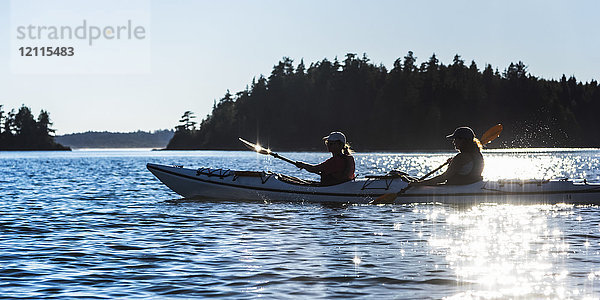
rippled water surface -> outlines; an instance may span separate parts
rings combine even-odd
[[[322,204],[190,201],[182,200],[145,170],[146,162],[250,170],[269,170],[307,178],[313,177],[286,163],[248,152],[217,152],[203,151],[176,152],[124,151],[22,152],[0,152],[0,297],[29,298],[185,298],[206,297],[239,298],[457,298],[600,298],[600,206],[542,205],[519,206],[487,204],[465,207],[435,204],[370,206],[366,205],[334,206]],[[600,150],[548,150],[540,149],[525,151],[486,151],[486,179],[513,178],[569,178],[600,183]],[[423,175],[445,161],[452,153],[357,153],[357,171],[360,175],[381,174],[393,169],[401,169],[415,175]],[[316,163],[328,157],[323,153],[279,153],[293,159]]]

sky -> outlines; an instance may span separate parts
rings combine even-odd
[[[282,57],[291,57],[296,65],[302,58],[306,65],[324,59],[342,58],[348,53],[366,54],[373,62],[391,68],[395,60],[413,51],[418,63],[426,61],[434,52],[443,64],[450,64],[455,54],[459,54],[469,64],[473,59],[481,69],[488,63],[502,71],[512,62],[524,61],[532,75],[548,79],[558,79],[563,75],[574,76],[580,81],[600,80],[600,1],[465,1],[404,1],[308,0],[300,1],[234,0],[226,1],[158,0],[110,1],[42,0],[0,1],[0,38],[4,46],[0,47],[0,103],[5,110],[26,105],[37,115],[41,109],[49,111],[57,135],[88,131],[105,131],[126,132],[140,130],[174,129],[184,111],[192,111],[201,119],[211,112],[214,101],[222,98],[228,89],[233,93],[242,90],[261,74],[267,76]],[[74,55],[58,57],[23,57],[19,47],[74,47]],[[84,22],[87,35],[85,39],[50,37],[45,27],[68,27],[74,30]],[[141,26],[142,38],[127,38],[125,28],[118,40],[114,38],[117,27],[128,25],[131,30]],[[96,27],[109,37],[90,41],[91,27]],[[19,37],[19,26],[26,34],[28,25],[34,26],[34,36]]]

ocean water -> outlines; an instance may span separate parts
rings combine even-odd
[[[148,162],[196,167],[215,167],[248,170],[269,170],[310,179],[315,177],[284,162],[249,152],[192,151],[180,152],[137,150],[105,150],[62,152],[0,152],[0,298],[129,298],[133,299],[198,298],[270,299],[327,298],[413,299],[420,298],[483,299],[600,298],[600,206],[530,205],[524,206],[485,204],[465,207],[435,204],[390,205],[336,205],[276,202],[250,202],[183,200],[152,176],[144,166]],[[568,178],[600,183],[600,150],[548,149],[485,151],[487,179],[516,178]],[[384,173],[392,169],[400,169],[419,177],[438,166],[454,153],[448,152],[430,153],[356,153],[358,176]],[[279,153],[293,159],[316,163],[328,157],[327,153]]]

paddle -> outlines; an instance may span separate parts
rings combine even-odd
[[[501,124],[497,124],[486,131],[481,137],[480,142],[482,146],[487,144],[494,140],[499,136],[503,129],[503,127]],[[387,204],[395,202],[396,197],[404,193],[413,186],[409,185],[396,193],[391,193],[385,194],[369,202],[369,204]],[[425,179],[439,170],[443,167],[450,163],[450,159],[443,164],[438,167],[420,178],[419,177],[419,181],[423,180]]]
[[[254,151],[261,154],[265,155],[269,155],[295,165],[297,163],[296,162],[292,160],[282,156],[276,153],[271,151],[270,149],[266,149],[261,146],[260,145],[251,143],[239,137],[239,139],[245,146]]]
[[[480,140],[480,141],[482,145],[483,146],[491,142],[497,138],[503,130],[503,126],[501,124],[497,124],[486,131],[482,136]]]

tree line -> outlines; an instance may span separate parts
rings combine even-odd
[[[347,54],[342,61],[324,59],[306,66],[302,60],[295,66],[292,59],[285,57],[274,66],[270,76],[255,78],[245,90],[232,94],[228,91],[213,107],[212,113],[197,123],[192,111],[185,112],[167,149],[242,149],[236,137],[241,136],[279,150],[324,150],[320,137],[332,131],[344,131],[355,149],[360,151],[377,150],[444,149],[453,147],[444,137],[459,126],[471,126],[478,135],[497,123],[503,123],[505,130],[494,147],[600,147],[600,135],[594,131],[600,126],[600,88],[595,80],[586,83],[578,82],[574,76],[548,80],[531,75],[523,62],[512,63],[502,72],[488,64],[481,69],[473,60],[468,64],[457,54],[448,66],[440,62],[435,54],[419,64],[412,51],[405,56],[397,59],[389,71],[385,66],[373,64],[366,55]]]
[[[172,137],[174,132],[173,130],[157,130],[152,132],[138,131],[134,132],[96,132],[90,131],[86,132],[69,134],[56,136],[55,140],[61,144],[74,148],[158,148],[156,149],[164,148]]]
[[[70,150],[70,148],[59,144],[54,141],[53,133],[56,131],[50,127],[52,124],[48,112],[44,110],[41,111],[36,119],[29,108],[23,105],[16,111],[13,109],[5,113],[3,105],[0,105],[0,150]]]

